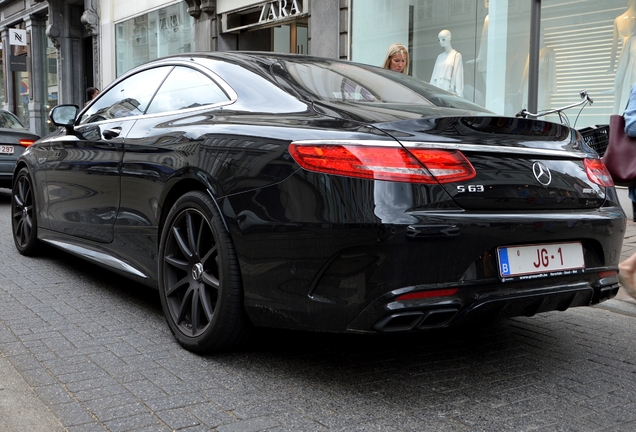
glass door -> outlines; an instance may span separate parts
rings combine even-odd
[[[308,53],[308,29],[306,23],[294,23],[278,26],[273,28],[273,52],[285,53],[306,54]]]

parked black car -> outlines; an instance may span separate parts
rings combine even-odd
[[[382,333],[438,328],[468,322],[470,318],[517,316],[595,304],[613,297],[618,290],[617,267],[626,222],[611,179],[600,159],[570,127],[545,121],[503,117],[411,77],[367,65],[299,55],[227,52],[176,56],[150,62],[121,76],[84,109],[67,105],[56,106],[50,117],[60,130],[32,145],[17,163],[12,198],[12,221],[16,247],[23,255],[32,255],[43,241],[158,289],[168,324],[181,345],[197,353],[228,349],[245,340],[252,325],[339,332]]]
[[[17,158],[23,153],[25,149],[41,137],[31,132],[30,132],[14,114],[8,111],[0,109],[0,187],[5,188],[11,188],[13,172]]]

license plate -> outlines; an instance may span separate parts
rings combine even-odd
[[[14,147],[9,145],[0,145],[0,154],[13,154],[14,152]]]
[[[552,276],[558,276],[582,273],[585,267],[583,248],[580,242],[548,244],[502,247],[498,248],[499,272],[503,281],[514,280],[531,279]]]

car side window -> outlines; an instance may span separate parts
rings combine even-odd
[[[176,66],[164,82],[149,106],[147,112],[148,114],[185,109],[228,101],[229,97],[225,93],[211,78],[196,70],[186,67],[182,67]]]
[[[79,124],[83,124],[112,119],[140,115],[144,113],[152,97],[161,83],[169,73],[173,66],[164,66],[142,71],[127,78],[115,86],[100,94],[98,98],[82,116]]]

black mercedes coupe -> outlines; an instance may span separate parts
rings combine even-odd
[[[475,319],[521,316],[596,304],[617,295],[617,268],[626,222],[611,178],[595,151],[588,147],[574,128],[546,121],[503,117],[407,75],[366,65],[309,56],[246,52],[218,52],[166,57],[137,67],[115,81],[84,109],[71,105],[56,106],[49,117],[59,130],[31,145],[16,163],[12,193],[12,227],[16,248],[24,255],[35,255],[45,242],[157,289],[169,327],[181,345],[197,353],[227,350],[245,342],[254,326],[355,333],[409,332],[465,324]]]

